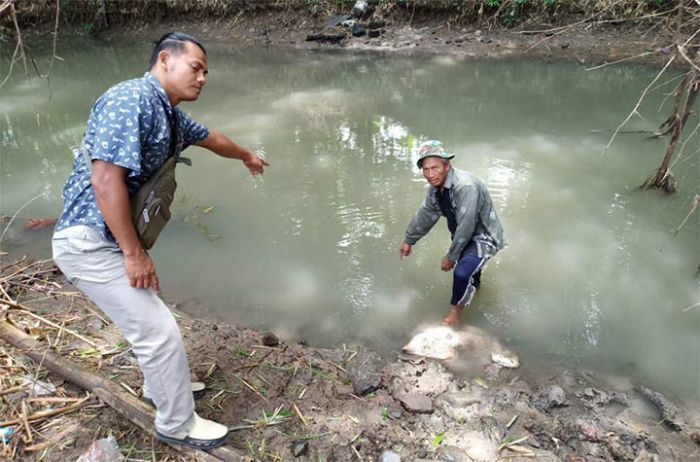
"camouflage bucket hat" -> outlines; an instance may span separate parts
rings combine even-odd
[[[417,161],[417,166],[422,169],[422,164],[424,159],[428,157],[438,157],[449,160],[455,157],[454,154],[447,152],[442,142],[437,140],[430,140],[421,144],[419,151],[419,157]]]

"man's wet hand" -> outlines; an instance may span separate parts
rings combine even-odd
[[[451,260],[446,256],[442,258],[441,265],[441,269],[444,271],[448,271],[452,270],[455,265],[455,262]]]
[[[245,166],[249,169],[250,173],[254,176],[258,175],[262,175],[264,172],[264,167],[269,166],[269,163],[262,157],[251,152],[249,158],[243,161]]]
[[[125,256],[125,270],[132,287],[146,289],[150,288],[159,293],[159,282],[153,262],[146,252],[142,251],[130,256]]]
[[[401,259],[402,258],[407,257],[411,254],[412,248],[412,246],[406,243],[403,243],[399,251]]]

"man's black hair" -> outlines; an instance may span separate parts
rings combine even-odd
[[[200,41],[191,35],[181,32],[169,32],[162,36],[159,40],[154,43],[149,65],[149,69],[153,68],[157,62],[159,53],[164,50],[169,50],[175,53],[182,53],[185,49],[185,42],[190,42],[198,46],[206,56],[206,50]]]

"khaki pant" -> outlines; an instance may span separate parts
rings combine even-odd
[[[92,300],[119,328],[132,346],[144,377],[144,395],[150,397],[157,407],[155,425],[158,432],[168,435],[190,428],[194,421],[194,404],[191,388],[189,367],[179,328],[170,310],[152,289],[139,289],[131,287],[124,268],[124,257],[117,244],[105,239],[97,230],[86,226],[75,226],[56,232],[53,237],[53,258],[66,277]]]

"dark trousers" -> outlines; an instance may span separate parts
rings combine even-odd
[[[450,303],[452,305],[469,305],[476,291],[480,284],[481,274],[481,270],[488,259],[480,257],[476,245],[472,242],[467,247],[453,269],[453,278],[452,297]]]

